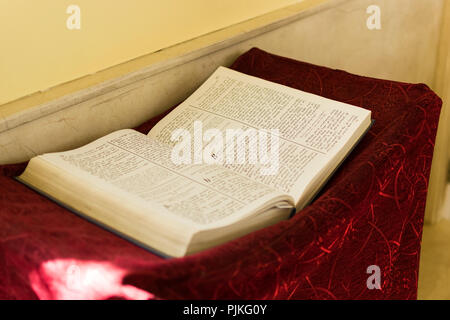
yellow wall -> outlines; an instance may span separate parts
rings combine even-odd
[[[445,202],[446,190],[449,181],[447,180],[450,163],[450,76],[450,2],[446,1],[444,5],[440,37],[440,43],[437,58],[434,83],[433,88],[443,101],[440,117],[436,140],[431,171],[430,180],[431,181],[427,196],[426,218],[428,222],[436,222],[440,219],[446,217],[450,219],[450,215],[446,212]]]
[[[28,94],[60,84],[157,50],[251,18],[296,2],[296,0],[113,0],[0,0],[0,105]],[[81,9],[81,30],[67,30],[66,23],[69,16],[65,11],[70,4],[77,4]]]

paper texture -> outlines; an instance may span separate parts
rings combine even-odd
[[[267,202],[275,197],[280,197],[281,193],[266,185],[250,179],[233,171],[217,165],[192,165],[176,166],[170,160],[170,147],[133,130],[121,130],[104,137],[79,149],[61,153],[47,154],[42,157],[47,161],[64,169],[72,175],[79,177],[87,181],[101,186],[103,190],[113,193],[126,193],[131,201],[145,203],[149,206],[158,206],[163,212],[167,212],[200,225],[210,224],[237,214],[241,217]]]
[[[246,176],[290,195],[297,201],[322,170],[333,161],[338,153],[351,139],[356,137],[359,128],[365,129],[370,122],[370,111],[350,105],[325,98],[237,72],[221,66],[199,89],[161,121],[149,132],[148,136],[168,145],[175,146],[172,137],[173,132],[179,128],[184,128],[193,133],[192,124],[196,121],[201,121],[204,130],[215,128],[223,132],[229,128],[240,129],[244,132],[250,128],[260,131],[278,130],[279,146],[277,154],[266,152],[267,156],[279,163],[275,175],[261,175],[261,167],[269,167],[272,163],[261,161],[255,165],[247,163],[240,164],[227,164],[224,158],[222,165]],[[270,141],[270,133],[266,138]],[[360,134],[365,130],[359,130]]]

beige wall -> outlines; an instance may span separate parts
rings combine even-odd
[[[240,22],[293,3],[298,0],[163,0],[159,1],[135,0],[0,0],[0,37],[1,41],[0,62],[0,104],[20,97],[100,70],[224,27]],[[65,12],[70,4],[77,4],[81,10],[81,29],[71,31],[66,28],[66,21],[70,15]]]
[[[298,22],[279,31],[279,37],[277,42],[264,46],[269,50],[305,61],[334,68],[342,69],[350,72],[373,77],[414,83],[422,82],[432,86],[434,82],[434,75],[441,22],[441,13],[444,0],[347,0],[331,9]],[[381,11],[381,30],[368,30],[366,20],[369,16],[365,11],[371,4],[377,4]],[[286,40],[291,34],[297,35],[290,41]]]
[[[441,113],[433,159],[433,165],[431,173],[431,183],[429,189],[427,203],[427,220],[430,222],[436,222],[443,218],[450,219],[450,212],[445,211],[449,209],[444,204],[444,199],[446,192],[446,185],[449,183],[447,179],[450,161],[450,105],[449,101],[450,97],[450,4],[447,0],[443,9],[442,21],[440,35],[440,41],[437,56],[437,61],[433,88],[443,100],[443,106]]]

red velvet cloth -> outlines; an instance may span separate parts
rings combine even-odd
[[[24,164],[0,166],[0,297],[11,299],[38,298],[158,298],[169,299],[228,298],[284,299],[415,299],[417,295],[419,256],[426,194],[441,101],[425,84],[410,84],[369,78],[272,55],[258,49],[253,49],[238,58],[232,67],[239,71],[336,100],[371,109],[376,123],[326,186],[318,199],[291,219],[215,248],[180,259],[162,259],[75,215],[13,180],[25,168]],[[366,283],[369,275],[365,272],[370,264],[381,267],[381,290],[368,290]],[[148,131],[154,123],[155,119],[138,128],[143,132]]]

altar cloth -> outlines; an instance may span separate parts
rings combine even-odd
[[[235,70],[315,94],[372,110],[374,125],[328,183],[314,202],[290,219],[214,248],[183,258],[163,259],[81,218],[12,179],[23,171],[27,164],[0,165],[0,299],[106,299],[113,298],[136,299],[416,299],[420,250],[426,195],[436,132],[442,100],[424,84],[412,84],[369,78],[281,57],[254,48],[238,58],[231,67]],[[379,266],[381,289],[371,289],[366,285],[371,274],[369,266]],[[136,129],[146,134],[161,116],[147,122]]]

